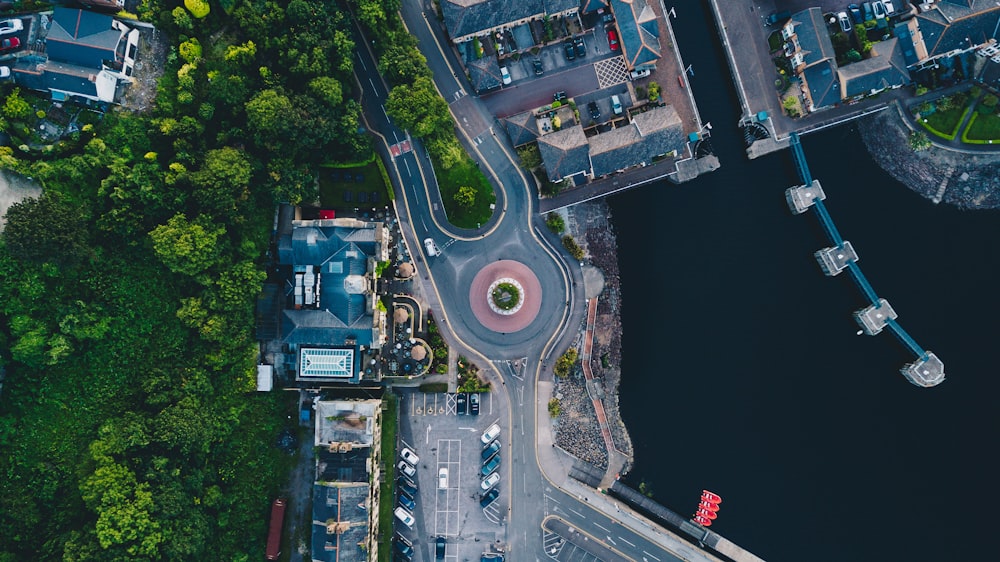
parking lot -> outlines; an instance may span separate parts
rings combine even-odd
[[[411,529],[395,520],[396,532],[413,544],[413,560],[435,560],[435,538],[445,537],[445,560],[475,560],[492,545],[504,544],[506,540],[504,524],[509,503],[506,497],[507,460],[505,456],[508,441],[505,404],[500,404],[491,393],[479,393],[479,416],[471,413],[471,396],[445,393],[423,393],[415,390],[401,391],[400,425],[399,433],[402,444],[419,456],[413,481],[417,489],[414,499],[416,506],[412,511],[415,521]],[[500,445],[498,472],[500,480],[493,488],[499,491],[499,497],[484,509],[480,503],[482,498],[483,432],[494,423],[502,427],[497,441]]]

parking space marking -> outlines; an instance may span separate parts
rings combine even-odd
[[[452,537],[458,536],[459,530],[460,514],[459,493],[461,470],[461,441],[454,439],[437,439],[437,465],[433,476],[435,480],[435,535],[439,536]],[[448,481],[447,488],[441,489],[437,480],[439,471],[443,468],[448,468]]]
[[[457,413],[456,398],[456,394],[444,394],[445,398],[444,415],[454,415]]]

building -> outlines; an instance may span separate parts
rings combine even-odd
[[[646,0],[610,0],[610,7],[615,19],[615,24],[620,38],[621,50],[627,66],[631,71],[638,67],[654,65],[662,56],[662,50],[659,39],[659,24],[657,15]]]
[[[288,275],[283,293],[284,307],[279,314],[278,329],[286,370],[293,372],[296,381],[358,383],[362,376],[362,360],[366,353],[380,349],[385,341],[386,313],[377,300],[375,271],[377,264],[388,260],[387,230],[382,222],[366,222],[351,218],[312,220],[282,220],[278,240],[278,259]]]
[[[374,560],[378,559],[379,513],[379,483],[381,479],[381,400],[346,400],[316,401],[314,405],[316,422],[314,439],[317,451],[316,477],[313,488],[312,561],[348,562]]]
[[[902,49],[897,45],[898,39],[894,38],[875,44],[872,49],[870,58],[838,68],[838,78],[841,85],[843,98],[858,98],[876,94],[887,89],[896,88],[909,83],[910,79]]]
[[[579,12],[580,4],[579,0],[441,0],[440,6],[447,32],[454,43],[461,43],[473,40],[477,36],[487,35],[527,24],[532,21],[546,18],[571,16]]]
[[[538,147],[550,181],[557,182],[572,178],[578,175],[586,175],[590,173],[589,143],[582,127],[578,126],[573,126],[542,136],[538,138]]]
[[[941,0],[932,4],[922,4],[919,13],[915,18],[919,31],[912,36],[913,45],[924,55],[919,59],[922,64],[932,63],[936,59],[950,57],[976,48],[986,43],[997,34],[997,30],[1000,25],[1000,4],[992,0]]]
[[[50,92],[54,101],[76,99],[114,103],[120,81],[131,82],[137,55],[140,32],[125,23],[106,15],[82,10],[56,7],[51,17],[51,25],[44,40],[45,46],[43,53],[34,52],[19,59],[12,69],[16,83],[31,89]]]

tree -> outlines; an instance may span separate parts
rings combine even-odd
[[[290,98],[273,89],[265,89],[254,96],[246,105],[247,122],[254,136],[258,146],[275,150],[280,149],[287,135],[291,132],[288,124],[291,116],[295,111]]]
[[[852,48],[852,49],[848,50],[845,54],[846,59],[850,62],[857,62],[861,61],[863,57],[857,50]]]
[[[203,18],[209,14],[210,10],[210,4],[205,0],[184,0],[184,5],[191,13],[194,18],[199,19]]]
[[[397,86],[390,91],[386,106],[386,111],[396,122],[400,127],[410,130],[414,135],[420,138],[428,138],[451,130],[452,123],[447,104],[438,93],[430,79],[426,77],[418,77],[411,87]]]
[[[178,213],[165,224],[157,227],[149,233],[153,243],[154,252],[171,271],[195,277],[217,264],[221,251],[218,240],[226,232],[223,226],[213,224],[205,215],[199,215],[195,221],[189,221],[182,213]]]
[[[578,358],[578,353],[576,348],[570,348],[558,358],[553,369],[556,376],[565,377],[569,375],[571,370],[576,363]]]
[[[86,225],[87,216],[83,210],[72,205],[57,193],[46,191],[38,199],[28,199],[12,204],[6,213],[6,225],[3,231],[3,239],[9,252],[13,257],[33,263],[52,263],[60,265],[75,266],[92,253],[89,243]]]
[[[648,98],[650,102],[657,102],[660,98],[661,90],[661,86],[657,82],[653,81],[648,84]]]
[[[931,147],[931,142],[925,133],[921,131],[911,131],[908,137],[909,147],[915,152],[925,150]]]
[[[329,106],[339,106],[343,101],[343,96],[342,87],[339,81],[331,77],[321,76],[312,79],[308,85],[310,93],[318,99]]]
[[[521,147],[516,150],[520,160],[521,167],[528,171],[533,170],[542,164],[542,159],[537,143],[533,143]]]
[[[249,188],[253,170],[248,156],[240,150],[230,147],[225,147],[207,152],[201,169],[190,174],[191,181],[195,188],[194,195],[200,210],[211,212],[219,216],[236,211],[240,204],[246,201],[250,196]]]
[[[460,186],[454,195],[454,199],[461,207],[470,208],[475,204],[476,192],[475,188],[468,186]]]
[[[786,112],[792,117],[796,117],[800,114],[798,108],[799,106],[797,98],[794,96],[790,95],[783,100],[782,105]]]
[[[96,529],[98,540],[103,548],[122,545],[130,555],[146,558],[156,558],[163,538],[159,523],[153,519],[154,506],[149,484],[138,482],[134,473],[126,466],[110,460],[104,460],[80,485],[80,492],[88,507],[97,514]]]
[[[408,33],[402,32],[395,32],[389,41],[385,51],[379,58],[379,69],[389,83],[394,86],[413,83],[418,77],[429,77],[430,73],[426,59],[417,48],[416,39]]]
[[[551,212],[546,217],[546,224],[551,231],[556,234],[561,234],[565,229],[565,223],[563,218],[558,212]]]
[[[31,112],[31,107],[29,103],[20,96],[19,88],[15,88],[8,96],[3,106],[3,115],[7,118],[13,120],[22,120],[27,118]]]

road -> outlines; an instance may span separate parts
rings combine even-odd
[[[538,439],[539,410],[536,395],[539,381],[551,381],[554,358],[570,344],[585,312],[581,268],[569,262],[535,210],[534,185],[520,169],[502,135],[495,135],[493,116],[479,99],[469,94],[453,54],[440,48],[440,30],[426,21],[428,7],[414,0],[405,0],[401,8],[407,28],[417,39],[439,90],[448,101],[459,128],[459,138],[497,187],[497,208],[490,222],[475,231],[456,229],[447,222],[429,160],[420,142],[413,140],[413,151],[391,159],[387,147],[408,137],[394,125],[383,109],[387,93],[367,41],[359,39],[356,71],[363,90],[363,105],[368,126],[386,141],[378,144],[398,193],[396,203],[401,230],[417,266],[430,309],[434,311],[446,339],[497,370],[495,389],[508,392],[509,421],[506,465],[510,511],[506,517],[509,560],[544,560],[542,523],[547,515],[556,515],[574,527],[604,542],[630,559],[663,562],[681,559],[645,537],[654,531],[637,532],[641,525],[627,525],[595,508],[602,498],[582,499],[587,491],[567,493],[547,477],[535,446],[551,447],[551,438]],[[486,264],[502,259],[514,259],[529,266],[538,278],[543,290],[541,309],[535,321],[522,331],[506,334],[493,333],[476,320],[469,304],[469,287],[474,276]],[[427,258],[421,240],[431,236],[443,250],[440,256]],[[527,366],[520,377],[503,361],[523,358]]]

